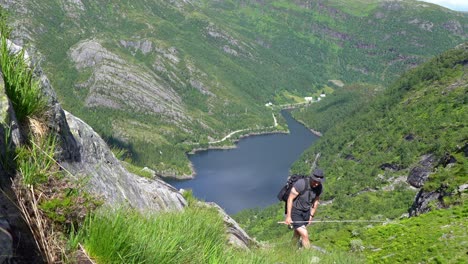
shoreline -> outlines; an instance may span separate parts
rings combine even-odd
[[[302,120],[296,119],[293,117],[296,121],[300,123],[305,127],[310,130],[313,134],[319,137],[321,137],[324,135],[321,132],[308,127]]]
[[[313,129],[309,129],[313,134],[319,137],[322,137],[324,135],[322,133]]]
[[[289,128],[287,131],[276,130],[261,132],[252,132],[240,135],[239,137],[233,140],[229,139],[229,135],[220,143],[224,141],[232,143],[229,145],[224,145],[216,146],[208,145],[208,147],[203,147],[195,148],[184,154],[188,155],[194,155],[198,152],[213,150],[226,150],[233,149],[237,148],[237,144],[241,139],[253,136],[267,135],[272,134],[290,134]],[[188,175],[181,175],[179,176],[174,174],[166,175],[162,173],[156,173],[156,177],[157,176],[165,180],[176,181],[192,180],[196,177],[196,173],[193,163],[189,160],[189,166],[192,173]],[[322,133],[311,128],[310,128],[301,120],[295,119],[292,115],[291,117],[295,120],[311,131],[315,136],[322,137]],[[239,130],[234,132],[240,132]]]
[[[212,150],[223,150],[234,149],[238,147],[236,145],[241,139],[253,136],[267,135],[272,134],[289,134],[289,131],[282,131],[276,130],[278,131],[260,132],[253,132],[241,135],[239,138],[232,140],[233,145],[217,146],[209,146],[205,148],[195,148],[185,154],[189,155],[193,155],[197,153],[198,152]]]
[[[237,148],[236,144],[242,139],[247,137],[254,136],[273,134],[288,134],[290,131],[271,131],[267,132],[253,132],[241,135],[240,137],[232,141],[233,145],[221,146],[209,146],[205,148],[195,148],[190,151],[185,154],[188,155],[194,155],[198,152],[213,150],[226,150],[233,149]],[[156,176],[164,180],[177,181],[193,180],[196,176],[196,172],[192,163],[189,158],[189,166],[192,173],[189,175],[180,175],[180,176],[172,174],[166,175],[156,172]]]

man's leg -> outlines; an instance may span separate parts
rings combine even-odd
[[[302,244],[303,247],[307,249],[310,248],[310,243],[309,239],[308,232],[305,226],[298,227],[300,228],[295,229],[295,233],[297,232],[301,238]]]
[[[292,245],[296,245],[296,243],[298,247],[301,247],[300,235],[295,228],[293,231],[293,235],[291,239]]]

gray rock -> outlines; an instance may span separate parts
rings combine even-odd
[[[422,187],[428,178],[430,174],[431,174],[436,163],[436,161],[433,155],[424,155],[418,165],[411,169],[411,170],[407,179],[407,182],[413,186],[414,187],[418,188]]]
[[[228,235],[229,235],[228,239],[228,243],[235,247],[243,249],[247,249],[252,246],[259,246],[258,242],[253,239],[239,226],[237,222],[228,215],[220,206],[215,203],[209,202],[205,204],[218,210],[222,217],[226,226]]]
[[[432,205],[435,200],[437,205],[437,201],[439,201],[442,197],[440,193],[436,191],[432,192],[425,192],[421,190],[420,190],[417,195],[416,194],[415,200],[412,206],[409,210],[409,215],[412,216],[410,217],[419,215],[423,213],[429,212],[432,208],[431,207],[431,203]]]
[[[40,252],[27,224],[25,223],[22,215],[18,208],[16,200],[10,186],[2,185],[0,195],[0,263],[44,263],[41,256]],[[0,170],[1,177],[6,176],[5,171]]]
[[[463,193],[464,191],[468,189],[468,184],[464,184],[458,187],[458,191],[459,193]]]
[[[178,191],[171,186],[158,179],[151,180],[140,177],[128,172],[115,157],[106,144],[93,129],[81,120],[66,112],[66,118],[79,149],[79,161],[63,161],[62,165],[74,175],[79,178],[85,178],[88,182],[87,186],[90,191],[95,194],[103,197],[106,203],[113,205],[127,203],[133,207],[142,210],[150,209],[159,211],[164,210],[180,210],[186,205],[186,201]]]
[[[12,167],[14,155],[14,148],[22,142],[22,138],[12,105],[5,92],[4,82],[2,73],[0,75],[0,169],[0,263],[43,263],[41,256],[30,231],[24,220],[17,204],[15,196],[11,189],[11,184],[12,180],[10,174]]]
[[[413,204],[409,210],[409,216],[416,216],[430,211],[434,209],[446,208],[447,207],[444,202],[444,197],[453,196],[459,196],[463,194],[468,188],[468,184],[464,184],[459,186],[452,192],[447,192],[447,186],[443,185],[435,191],[427,192],[420,190],[416,196]]]
[[[7,261],[13,257],[13,238],[9,231],[10,227],[8,221],[1,216],[0,217],[0,229],[0,263],[7,263]]]
[[[89,92],[86,99],[86,106],[91,107],[101,106],[116,109],[124,109],[135,112],[152,113],[161,113],[166,116],[171,120],[185,120],[188,118],[182,100],[175,90],[151,70],[141,65],[131,65],[124,59],[103,47],[98,40],[90,39],[79,43],[72,47],[69,53],[70,57],[78,71],[89,70],[93,70],[88,80],[77,86],[89,88]]]
[[[134,41],[120,40],[120,44],[126,48],[131,48],[135,50],[135,51],[139,51],[145,55],[153,51],[153,45],[151,41],[147,40],[138,40]]]

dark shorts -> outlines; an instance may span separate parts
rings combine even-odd
[[[293,206],[291,213],[291,217],[293,222],[300,222],[291,224],[293,225],[294,229],[296,229],[302,226],[307,226],[308,224],[309,223],[303,221],[309,221],[310,219],[310,210],[306,211],[305,212],[297,209],[296,210]]]

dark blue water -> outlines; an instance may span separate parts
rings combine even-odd
[[[194,196],[202,200],[216,203],[226,210],[227,214],[234,214],[243,209],[258,207],[265,207],[274,203],[278,202],[276,195],[287,179],[290,167],[303,151],[309,147],[317,138],[305,127],[293,119],[288,111],[281,112],[288,123],[290,134],[273,134],[252,136],[241,139],[235,149],[223,150],[210,150],[198,152],[189,156],[196,172],[195,179],[183,181],[173,181],[169,183],[178,189],[192,189]]]

